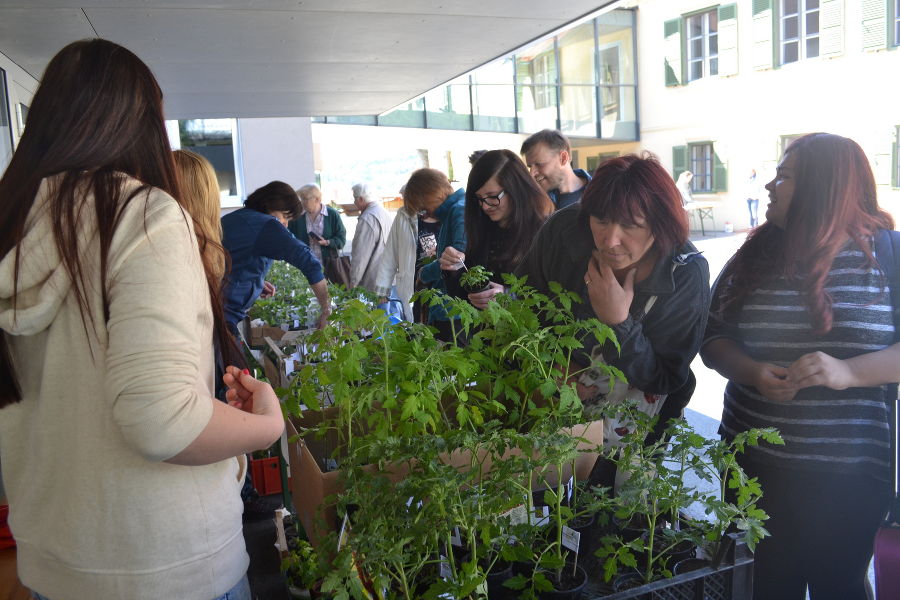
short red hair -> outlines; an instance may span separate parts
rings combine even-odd
[[[635,222],[639,217],[644,219],[653,236],[656,247],[663,255],[668,255],[686,243],[689,238],[689,225],[687,215],[683,207],[681,197],[673,179],[653,155],[647,154],[641,156],[630,154],[604,161],[597,169],[583,193],[581,201],[581,215],[585,220],[591,216],[616,223]]]

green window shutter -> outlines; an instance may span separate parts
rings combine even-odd
[[[774,42],[774,24],[772,0],[752,0],[752,38],[753,42],[752,51],[752,66],[758,70],[769,69],[773,68]]]
[[[680,174],[687,170],[688,160],[688,146],[684,145],[685,146],[676,146],[672,148],[673,154],[673,179],[677,181]]]
[[[737,4],[733,3],[718,6],[718,75],[723,76],[737,75],[738,71],[738,49]]]
[[[844,4],[844,0],[822,0],[820,6],[820,56],[834,56],[842,54],[844,50],[844,12],[843,8]]]
[[[717,192],[727,192],[727,166],[719,159],[718,155],[714,150],[713,155],[713,189]]]
[[[887,3],[883,0],[862,0],[862,46],[864,50],[876,50],[885,48],[887,44]]]
[[[664,51],[665,85],[670,87],[680,85],[682,80],[682,37],[681,33],[682,25],[682,18],[664,21]]]

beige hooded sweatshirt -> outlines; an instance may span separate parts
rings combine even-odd
[[[104,319],[100,289],[99,248],[92,198],[86,202],[80,232],[91,319],[84,325],[68,276],[58,256],[47,211],[48,180],[44,181],[28,218],[20,268],[16,310],[12,311],[14,251],[0,261],[0,328],[4,329],[23,394],[22,401],[0,410],[0,465],[10,507],[10,526],[18,544],[18,569],[23,583],[52,600],[149,599],[210,600],[227,592],[244,574],[249,564],[242,536],[240,489],[244,462],[232,459],[205,466],[179,466],[164,462],[188,446],[205,427],[212,415],[213,350],[210,302],[197,245],[189,220],[172,197],[158,190],[142,191],[127,207],[112,239],[108,269],[109,320]],[[123,176],[126,195],[141,184]]]

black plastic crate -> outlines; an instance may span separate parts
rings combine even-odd
[[[732,534],[734,541],[719,568],[714,570],[708,567],[663,580],[658,580],[631,590],[613,593],[611,585],[602,581],[602,572],[592,564],[589,568],[589,582],[582,595],[583,600],[750,600],[752,596],[752,580],[753,556],[741,537]]]

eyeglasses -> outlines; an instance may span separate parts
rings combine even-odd
[[[483,204],[490,207],[494,207],[499,206],[501,200],[505,195],[505,190],[504,190],[495,195],[489,195],[482,197],[478,197],[479,201]]]

